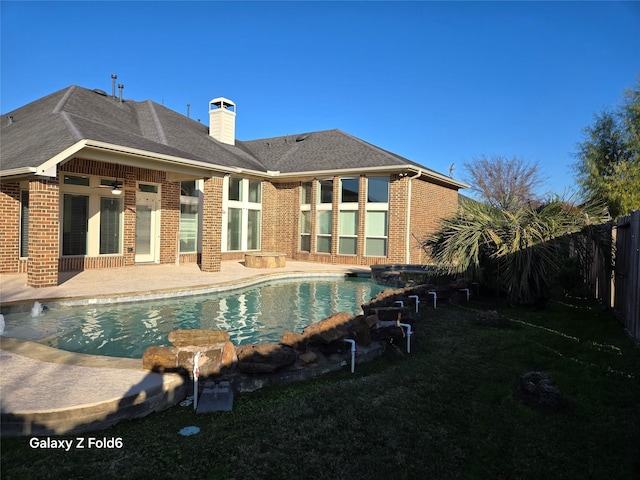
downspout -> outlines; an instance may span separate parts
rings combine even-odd
[[[410,252],[410,240],[411,218],[411,206],[412,184],[412,180],[421,176],[422,172],[419,168],[417,173],[409,178],[408,189],[408,193],[406,219],[406,230],[405,253],[405,263],[409,264],[411,263]]]

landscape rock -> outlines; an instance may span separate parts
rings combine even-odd
[[[307,339],[310,344],[327,344],[345,337],[348,335],[350,323],[353,318],[352,315],[346,312],[341,312],[308,326],[303,331],[303,336]]]
[[[177,360],[179,349],[174,347],[162,346],[150,346],[144,353],[142,358],[143,368],[149,370],[162,373],[163,372],[173,372],[177,370],[178,366],[178,360]]]
[[[554,413],[560,411],[566,406],[566,402],[558,387],[549,375],[542,372],[532,371],[524,374],[520,376],[516,397],[524,404],[539,411],[546,413]]]
[[[315,353],[311,351],[303,353],[299,357],[299,359],[305,364],[315,363],[319,356]]]
[[[306,337],[303,335],[294,332],[286,331],[280,340],[280,343],[287,346],[297,349],[301,349],[305,347],[306,341]]]
[[[296,352],[293,348],[280,344],[259,344],[255,345],[245,345],[239,346],[236,350],[238,361],[238,370],[245,373],[270,373],[289,366],[295,363],[297,356]]]

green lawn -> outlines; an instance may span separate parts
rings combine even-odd
[[[81,437],[122,438],[122,448],[107,450],[42,451],[29,448],[29,438],[2,439],[2,478],[171,478],[252,479],[584,479],[640,479],[640,353],[610,314],[589,300],[564,298],[538,310],[497,306],[487,300],[426,309],[416,325],[411,354],[405,354],[405,345],[391,346],[380,360],[356,367],[355,375],[346,370],[301,383],[236,395],[233,412],[195,415],[191,408],[179,407]],[[546,372],[554,379],[569,404],[562,413],[544,414],[522,404],[514,397],[520,375],[533,370]],[[495,309],[510,320],[508,328],[480,326],[473,321],[479,311]],[[201,428],[199,435],[181,437],[177,431],[190,424]]]

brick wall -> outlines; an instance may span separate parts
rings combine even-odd
[[[202,271],[211,272],[216,272],[220,271],[221,265],[221,244],[222,222],[223,179],[219,177],[213,177],[204,180],[203,210],[202,217],[202,244],[201,267]]]
[[[392,175],[390,179],[389,194],[389,211],[388,234],[388,263],[406,263],[406,236],[407,228],[406,221],[408,201],[408,192],[409,178],[406,176]]]
[[[43,287],[54,286],[58,284],[59,223],[59,186],[57,178],[37,178],[29,180],[29,227],[27,285],[34,287]]]
[[[410,229],[410,263],[421,264],[429,263],[429,259],[425,252],[419,247],[419,243],[414,236],[421,241],[429,234],[437,230],[440,226],[442,219],[454,215],[458,205],[458,191],[420,180],[413,179],[411,189],[411,206]]]
[[[180,216],[180,182],[170,182],[165,179],[162,183],[162,194],[160,220],[160,263],[174,263],[179,262],[179,238]]]

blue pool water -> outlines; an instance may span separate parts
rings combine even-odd
[[[30,311],[5,315],[5,336],[32,340],[68,351],[140,359],[147,347],[154,345],[168,345],[168,333],[177,329],[218,329],[227,331],[235,345],[278,342],[285,331],[300,332],[308,325],[332,314],[344,311],[354,314],[361,313],[360,306],[386,287],[374,284],[367,279],[346,278],[335,280],[286,280],[249,287],[224,293],[121,304],[65,307],[45,309],[40,316],[32,317]]]

